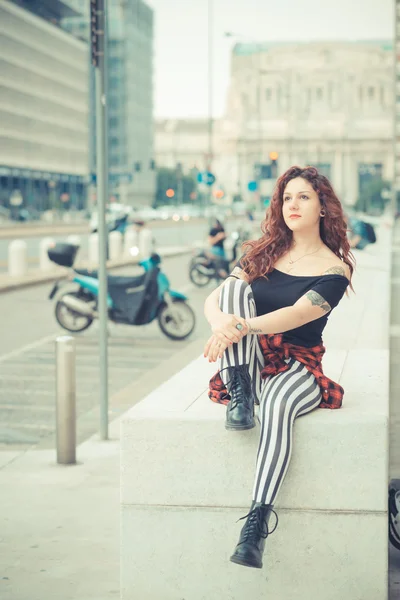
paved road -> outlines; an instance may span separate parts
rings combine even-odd
[[[0,358],[0,444],[18,447],[34,444],[44,444],[53,437],[55,416],[55,338],[60,332],[54,318],[54,304],[47,300],[50,285],[46,285],[0,295],[0,312],[2,316],[2,354]],[[191,304],[197,315],[197,328],[189,339],[181,342],[171,341],[164,336],[156,323],[143,327],[133,327],[110,324],[109,363],[110,397],[144,374],[149,372],[172,355],[197,340],[204,338],[207,328],[202,312],[203,301],[211,289],[192,289],[187,276],[188,255],[165,260],[164,268],[174,288],[188,292]],[[85,417],[98,403],[99,394],[98,375],[98,330],[95,323],[88,331],[76,336],[77,358],[78,435],[79,439],[84,439],[97,430],[98,419]],[[137,272],[137,266],[119,270],[122,275]],[[110,406],[111,413],[118,412],[118,406]]]

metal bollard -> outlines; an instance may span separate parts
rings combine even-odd
[[[41,240],[39,248],[39,265],[41,270],[51,270],[55,266],[53,262],[49,260],[48,253],[48,249],[53,246],[55,242],[52,238],[46,237]]]
[[[76,464],[76,379],[75,368],[76,370],[75,342],[74,338],[70,336],[61,336],[56,339],[56,431],[57,463],[62,464]]]
[[[122,247],[123,243],[122,234],[117,231],[112,231],[109,235],[109,258],[112,260],[116,260],[120,258],[122,254]]]
[[[17,239],[11,242],[8,247],[8,274],[12,277],[19,277],[24,276],[27,272],[27,245],[25,241]]]
[[[89,263],[92,265],[98,265],[99,259],[99,245],[98,234],[96,233],[92,233],[89,237],[89,242],[88,253]]]
[[[152,251],[153,241],[152,233],[150,229],[144,227],[139,234],[139,249],[141,257],[147,258],[151,255]]]
[[[132,247],[138,247],[138,235],[136,231],[131,228],[128,228],[125,233],[124,240],[124,255],[129,257],[130,255],[131,257],[130,251]]]

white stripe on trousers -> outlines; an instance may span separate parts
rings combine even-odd
[[[240,342],[227,348],[219,364],[219,370],[232,365],[248,364],[255,395],[260,405],[260,438],[256,464],[256,473],[253,491],[253,500],[267,504],[274,503],[287,471],[291,457],[293,442],[293,428],[296,417],[303,415],[317,408],[321,399],[320,389],[314,376],[303,364],[293,359],[288,359],[289,370],[262,381],[260,374],[264,361],[257,335],[245,336]],[[247,318],[256,317],[256,309],[251,288],[245,281],[229,279],[222,288],[219,305],[223,312]],[[225,370],[220,374],[225,384],[228,380],[229,376]]]

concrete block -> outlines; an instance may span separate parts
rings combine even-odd
[[[278,529],[268,538],[263,569],[259,571],[238,566],[228,562],[242,526],[234,522],[247,513],[250,505],[259,433],[259,428],[243,432],[228,432],[224,429],[225,407],[211,403],[206,394],[208,380],[216,367],[200,357],[128,412],[122,422],[121,449],[122,544],[121,549],[122,599],[143,598],[147,600],[242,600],[246,597],[271,600],[387,600],[387,526],[389,343],[388,334],[389,292],[388,245],[376,246],[374,250],[361,256],[354,282],[357,294],[344,299],[330,317],[324,341],[329,349],[323,361],[325,373],[343,385],[345,392],[343,408],[339,410],[320,409],[297,419],[294,426],[295,441],[290,466],[276,503],[280,520]]]
[[[213,507],[193,508],[152,506],[146,507],[124,506],[122,513],[121,598],[125,600],[140,598],[147,600],[243,600],[247,598],[262,600],[387,600],[387,521],[385,515],[374,513],[353,513],[283,510],[279,511],[278,529],[267,539],[262,570],[244,568],[228,561],[237,542],[241,525],[235,521],[247,513],[249,507],[222,509]],[[159,500],[155,492],[154,501]]]

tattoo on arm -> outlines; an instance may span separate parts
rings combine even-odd
[[[259,335],[257,334],[262,334],[262,330],[260,329],[250,328],[249,331],[250,334],[254,334]]]
[[[334,274],[344,276],[346,277],[346,273],[344,268],[340,266],[334,266],[325,271],[324,274]]]
[[[233,277],[237,279],[244,279],[245,281],[244,272],[240,267],[239,267],[235,267],[228,277]]]
[[[306,294],[306,296],[311,302],[313,306],[318,306],[327,313],[331,310],[331,306],[329,304],[319,293],[312,290]]]

